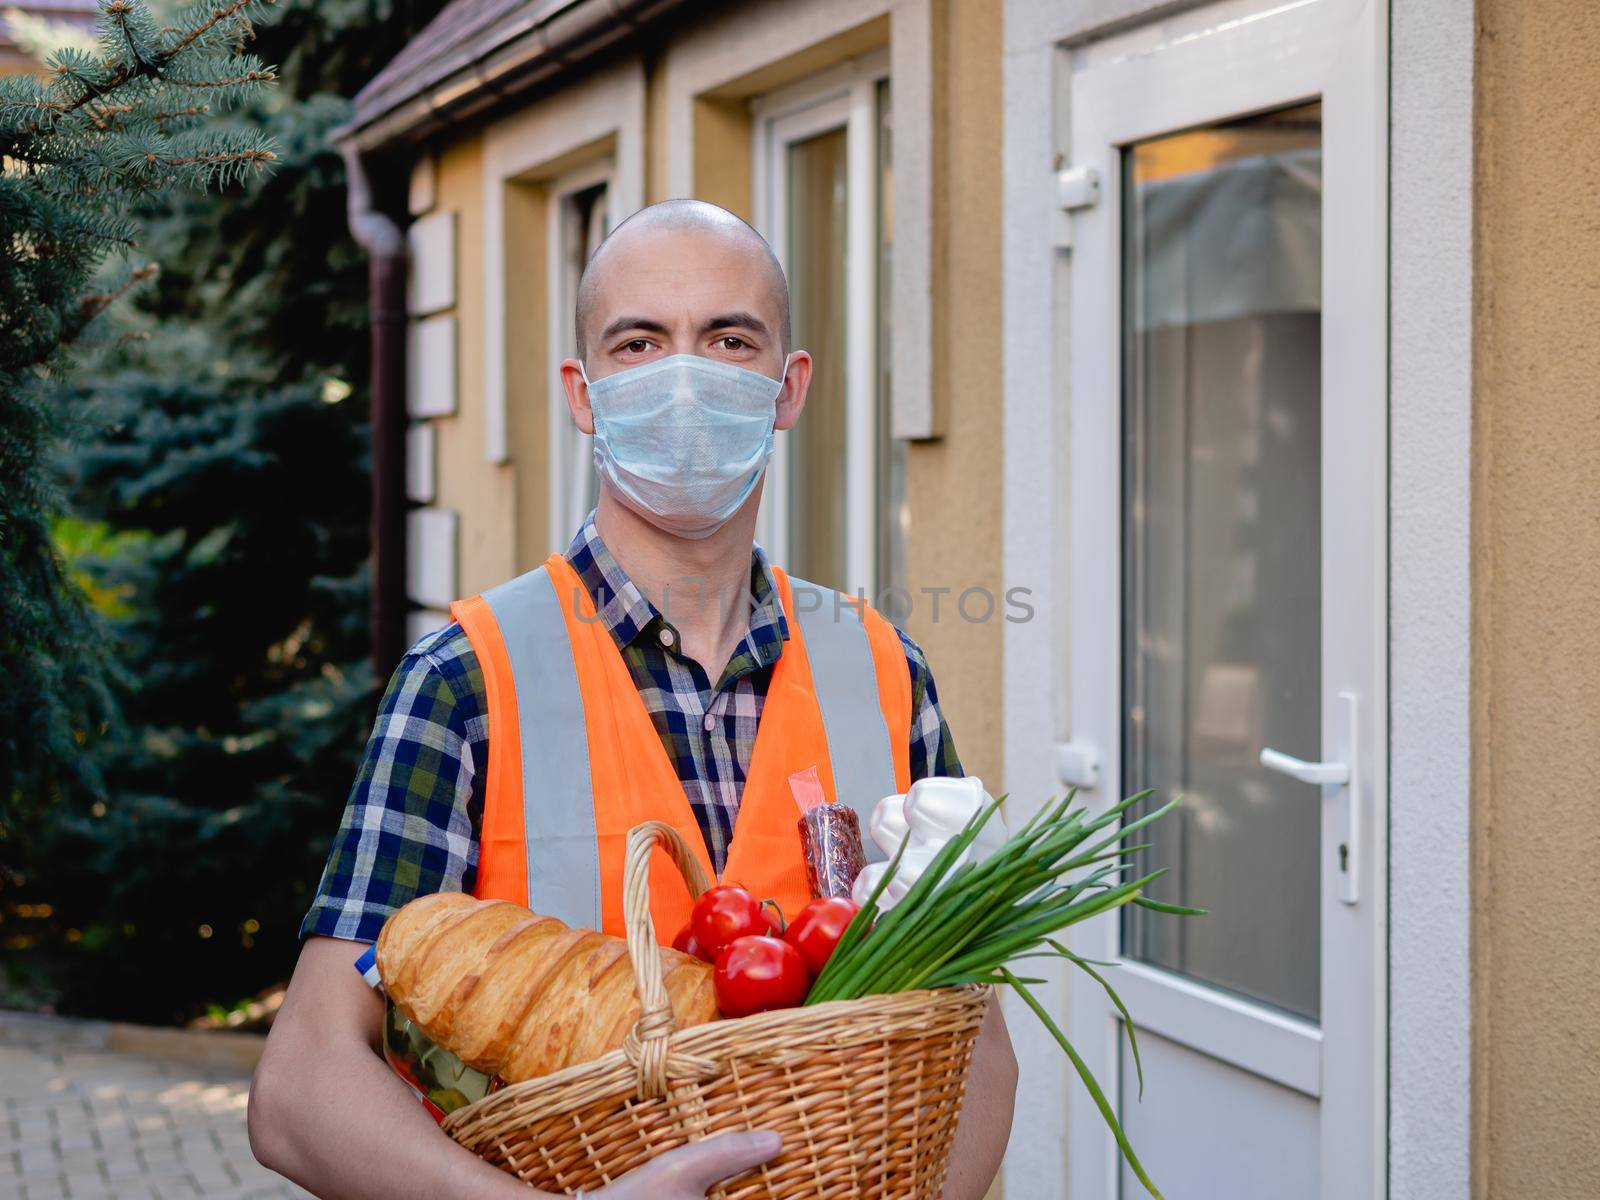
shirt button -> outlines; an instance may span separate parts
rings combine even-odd
[[[671,648],[676,640],[673,631],[669,628],[663,627],[659,634],[659,641],[664,647]]]
[[[703,722],[703,727],[706,732],[710,732],[714,730],[716,723],[716,717],[708,712],[704,717]]]

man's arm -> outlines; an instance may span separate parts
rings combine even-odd
[[[905,654],[911,687],[911,720],[908,757],[909,777],[912,782],[929,777],[961,778],[965,773],[939,701],[937,688],[924,651],[905,630],[896,625],[895,629]]]
[[[976,1043],[961,1116],[956,1135],[943,1196],[944,1200],[981,1200],[999,1171],[1010,1134],[1018,1073],[1016,1061],[998,999],[990,1003]],[[895,626],[905,652],[912,688],[912,712],[909,753],[910,776],[913,782],[926,777],[960,777],[965,773],[940,706],[936,687],[923,650],[903,629]]]
[[[1017,1064],[997,996],[990,1004],[974,1047],[973,1058],[942,1200],[982,1200],[999,1171],[1009,1139],[1018,1074]]]
[[[358,1200],[381,1197],[403,1200],[527,1198],[530,1190],[448,1138],[381,1056],[380,1041],[385,1001],[352,969],[359,947],[352,942],[314,936],[305,943],[282,1007],[275,1021],[251,1087],[247,1117],[251,1146],[258,1160],[326,1200]]]
[[[253,1080],[249,1101],[248,1124],[251,1147],[259,1161],[325,1200],[533,1200],[551,1194],[532,1190],[449,1139],[380,1055],[384,1001],[354,971],[355,944],[316,936],[307,940]],[[778,1153],[781,1143],[774,1133],[739,1133],[710,1138],[662,1155],[617,1182],[590,1194],[610,1200],[702,1200],[710,1184],[753,1167]]]

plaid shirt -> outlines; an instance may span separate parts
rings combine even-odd
[[[464,631],[455,623],[423,638],[406,654],[389,684],[312,905],[301,927],[301,937],[318,934],[363,941],[374,941],[387,915],[419,894],[474,887],[487,765],[487,707],[482,671]],[[782,654],[788,627],[764,553],[757,546],[752,560],[749,628],[714,687],[699,663],[680,654],[677,632],[629,579],[599,537],[591,514],[565,555],[596,602],[597,613],[619,647],[692,807],[718,872],[725,861],[772,669]],[[900,631],[912,682],[911,779],[963,774],[924,655],[916,643]]]

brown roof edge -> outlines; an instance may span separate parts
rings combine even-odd
[[[534,86],[551,81],[634,36],[667,13],[687,5],[688,0],[577,0],[554,6],[547,0],[528,0],[521,7],[446,49],[430,62],[419,62],[406,85],[375,89],[370,85],[357,95],[353,120],[333,131],[333,140],[366,154],[397,141],[413,141],[499,105]],[[438,20],[446,22],[462,0],[442,11]],[[521,22],[524,28],[508,37],[507,31]],[[540,13],[539,19],[527,22],[529,13]]]

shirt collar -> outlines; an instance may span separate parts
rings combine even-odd
[[[599,620],[620,647],[628,646],[648,630],[657,638],[661,629],[672,630],[671,648],[679,646],[676,630],[634,584],[601,539],[592,511],[570,544],[565,556],[592,597]],[[747,649],[758,668],[776,662],[788,637],[787,623],[769,562],[761,546],[753,546],[750,581],[750,629],[733,656],[736,660]]]

